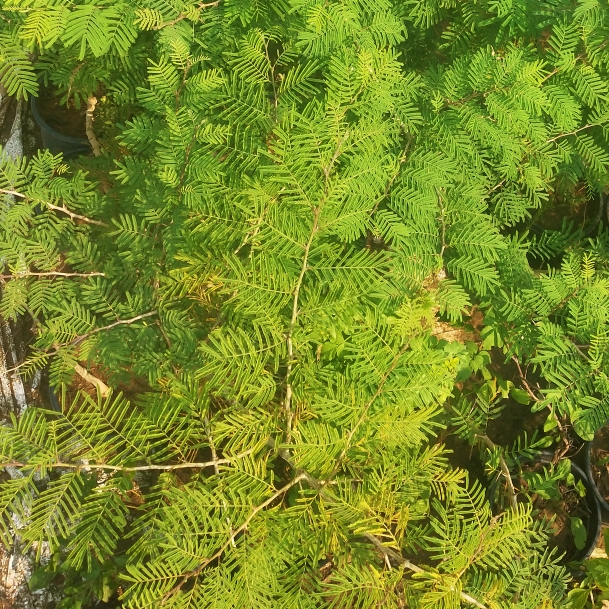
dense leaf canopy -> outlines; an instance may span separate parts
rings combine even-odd
[[[609,236],[604,227],[609,145],[609,8],[597,0],[425,1],[309,0],[130,1],[4,0],[0,25],[0,80],[11,95],[37,95],[40,80],[84,106],[93,94],[99,100],[94,126],[104,153],[66,161],[45,151],[25,160],[1,160],[0,258],[4,265],[0,314],[31,317],[35,334],[24,375],[48,364],[62,401],[61,412],[35,406],[0,431],[0,455],[19,474],[0,486],[2,540],[10,544],[17,513],[25,542],[52,547],[51,569],[79,581],[65,607],[119,593],[128,607],[204,608],[563,607],[568,576],[527,503],[494,515],[481,485],[450,464],[441,436],[447,428],[477,445],[487,422],[514,398],[548,414],[549,427],[570,424],[586,440],[608,420]],[[108,397],[70,391],[76,365],[94,366],[114,390]],[[449,342],[438,337],[438,325],[473,323],[473,310],[484,320],[480,340]],[[490,366],[490,349],[518,365],[521,375],[510,387]],[[593,210],[577,224],[552,220],[578,204]],[[529,453],[543,444],[525,437],[514,450]],[[489,476],[500,476],[497,451],[490,451]]]

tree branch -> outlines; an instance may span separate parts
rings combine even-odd
[[[407,135],[407,140],[403,152],[399,158],[397,167],[394,173],[388,181],[385,187],[383,195],[377,200],[369,215],[373,217],[382,201],[387,198],[392,187],[399,175],[403,164],[407,159],[407,155],[410,147],[414,140],[414,138],[409,132]]]
[[[172,26],[189,17],[191,15],[188,13],[181,13],[178,17],[170,21],[162,23],[154,28],[155,30],[159,30],[169,26]],[[221,3],[221,0],[217,0],[209,3],[200,3],[197,5],[197,9],[200,10],[217,6]]]
[[[535,402],[539,402],[540,400],[535,394],[530,387],[523,372],[519,361],[516,356],[512,356],[512,360],[516,363],[517,369],[518,367],[519,376],[528,394]]]
[[[159,471],[171,471],[181,469],[199,469],[231,463],[248,455],[253,453],[255,449],[251,448],[230,458],[216,459],[204,462],[191,462],[168,465],[155,464],[151,465],[127,467],[125,466],[117,466],[106,464],[71,463],[57,462],[44,467],[51,469],[85,469],[124,472]],[[26,463],[13,461],[13,462],[0,464],[0,468],[9,467],[27,467]]]
[[[288,359],[286,377],[286,391],[284,407],[287,415],[287,423],[286,442],[290,444],[291,438],[293,415],[291,405],[293,390],[291,379],[294,353],[293,344],[293,334],[299,312],[298,308],[300,291],[303,283],[305,274],[308,269],[308,260],[312,244],[315,236],[319,229],[319,219],[321,206],[314,208],[313,226],[309,238],[305,247],[302,266],[293,294],[292,313],[287,337]]]
[[[586,124],[586,125],[567,133],[560,134],[547,140],[546,139],[546,143],[550,143],[562,138],[577,134],[582,131],[596,126],[601,126],[597,124]]]
[[[245,531],[256,515],[276,500],[287,492],[294,486],[306,478],[305,474],[301,473],[290,482],[278,490],[266,500],[254,508],[242,524],[232,533],[227,541],[210,557],[206,559],[194,569],[189,572],[182,575],[181,581],[165,594],[161,602],[162,605],[170,598],[179,592],[179,591],[189,579],[197,576],[213,561],[221,557],[228,547],[232,545],[239,534]]]
[[[334,477],[339,470],[341,462],[346,455],[350,447],[351,442],[360,425],[364,422],[370,408],[375,401],[381,394],[385,384],[391,374],[397,365],[401,357],[409,347],[409,342],[406,342],[400,349],[394,358],[389,368],[382,378],[375,393],[372,397],[366,404],[359,418],[347,436],[344,447],[336,461],[336,463],[331,473],[326,480],[325,484]]]
[[[158,311],[153,311],[125,320],[119,320],[103,327],[96,328],[89,332],[78,336],[71,341],[70,341],[59,346],[77,345],[90,336],[103,331],[108,330],[121,325],[130,325],[142,319],[156,315]]]
[[[24,277],[44,277],[48,276],[69,277],[82,277],[105,276],[105,273],[101,272],[78,273],[76,272],[58,272],[54,271],[44,272],[33,272],[28,271],[24,272],[19,272],[12,274],[1,274],[0,279],[18,279]]]
[[[41,200],[39,201],[50,209],[56,211],[60,211],[66,214],[73,220],[77,219],[90,224],[107,227],[107,224],[101,221],[91,219],[87,217],[75,213],[71,211],[64,206],[58,206],[48,202]],[[29,199],[35,201],[36,199],[20,192],[8,189],[0,189],[0,193],[18,197],[24,199]]]
[[[290,443],[293,419],[294,414],[291,407],[293,392],[291,377],[293,366],[294,351],[293,346],[293,334],[299,313],[298,306],[300,293],[306,272],[308,268],[308,261],[311,247],[316,234],[319,229],[319,219],[324,202],[329,192],[329,182],[333,167],[341,154],[343,146],[350,136],[350,131],[346,131],[338,142],[333,155],[327,166],[321,168],[325,177],[323,197],[319,204],[313,208],[313,226],[307,242],[305,246],[302,266],[293,294],[292,313],[287,336],[288,358],[287,370],[285,379],[286,383],[286,393],[284,407],[287,416],[286,431],[286,443]]]
[[[431,574],[431,572],[425,570],[412,562],[405,559],[396,551],[384,545],[378,537],[369,533],[364,533],[364,537],[370,541],[385,557],[392,559],[401,566],[416,573],[426,573]],[[328,479],[322,480],[318,480],[304,470],[299,470],[294,464],[287,449],[279,449],[278,452],[281,457],[305,479],[311,488],[317,490],[322,497],[327,496],[327,492],[326,487],[329,486]],[[461,599],[481,609],[487,609],[486,606],[464,592],[460,592]],[[267,443],[271,448],[275,448],[275,443],[271,437]]]
[[[492,451],[499,448],[498,452],[501,471],[506,481],[508,488],[508,496],[511,508],[515,511],[517,510],[517,504],[516,493],[510,471],[505,460],[501,449],[494,444],[487,435],[476,434],[477,437]]]
[[[46,202],[44,202],[49,209],[62,212],[69,216],[73,220],[80,220],[84,222],[89,224],[107,227],[107,224],[101,221],[91,219],[85,216],[77,214],[71,211],[64,206],[59,206]]]
[[[435,575],[428,571],[426,571],[417,565],[405,559],[398,553],[392,549],[382,544],[382,542],[374,535],[368,533],[364,533],[364,537],[370,541],[375,547],[379,551],[387,558],[392,560],[404,568],[417,573],[426,573],[429,575]],[[487,607],[470,595],[462,591],[458,592],[462,600],[481,609],[487,609]]]
[[[93,116],[97,102],[97,98],[94,96],[90,96],[87,101],[86,117],[85,122],[85,132],[93,151],[93,154],[97,157],[102,155],[101,146],[94,132],[93,125],[94,118]]]

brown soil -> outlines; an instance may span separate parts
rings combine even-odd
[[[78,110],[73,99],[70,99],[67,105],[60,103],[60,99],[50,87],[41,87],[37,103],[37,107],[41,116],[48,125],[60,133],[68,136],[85,138],[85,121],[86,107],[82,105]]]
[[[609,502],[609,427],[605,427],[596,433],[591,448],[591,468],[594,481],[601,495]],[[604,459],[608,459],[606,463],[602,463]]]

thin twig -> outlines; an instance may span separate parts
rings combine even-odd
[[[170,21],[162,23],[154,28],[155,30],[159,30],[164,28],[170,26],[174,25],[187,18],[190,17],[190,13],[181,13],[178,17]],[[217,0],[209,3],[200,3],[197,5],[197,9],[200,10],[217,6],[221,3],[221,0]]]
[[[508,496],[511,508],[515,511],[517,510],[517,504],[516,493],[510,471],[504,458],[501,448],[492,442],[488,436],[484,435],[476,434],[476,437],[480,439],[491,451],[498,449],[499,462],[502,473],[506,481],[508,488]]]
[[[25,272],[19,272],[12,274],[1,274],[0,279],[18,279],[24,277],[44,277],[48,276],[69,277],[82,277],[105,276],[105,273],[101,272],[90,272],[86,273],[68,272],[57,272],[53,271],[47,272],[33,272],[27,271]]]
[[[392,549],[385,546],[378,537],[369,533],[364,533],[364,537],[370,541],[384,556],[392,559],[403,567],[416,573],[427,573],[431,575],[432,573],[405,559],[398,553]],[[279,449],[278,452],[280,456],[306,480],[310,487],[318,491],[321,497],[328,497],[327,488],[330,485],[329,478],[322,480],[317,479],[304,470],[298,470],[289,453],[286,449]],[[463,600],[482,609],[487,609],[487,607],[466,593],[460,591],[460,595]],[[276,443],[271,437],[266,444],[271,448],[276,448]]]
[[[77,219],[87,223],[106,227],[108,225],[102,221],[94,220],[82,215],[77,214],[71,211],[64,206],[58,206],[40,199],[40,202],[47,206],[50,209],[56,211],[60,211],[64,213],[74,220]],[[15,196],[19,198],[34,200],[38,199],[13,190],[4,189],[0,189],[0,193]]]
[[[399,158],[396,170],[386,184],[383,195],[378,199],[370,213],[370,216],[374,215],[382,201],[386,199],[393,185],[400,173],[402,164],[406,162],[409,149],[415,138],[409,133],[407,135],[407,141],[401,156]]]
[[[598,124],[586,124],[586,125],[567,133],[560,134],[550,139],[546,140],[546,143],[550,143],[562,138],[574,135],[584,130],[592,127],[599,126]]]
[[[489,190],[486,194],[486,196],[488,196],[495,191],[505,184],[506,180],[505,178],[502,180]]]
[[[46,202],[45,203],[49,209],[62,212],[69,216],[73,220],[80,220],[86,223],[101,226],[107,227],[108,225],[102,221],[94,220],[82,215],[74,213],[68,209],[64,206],[59,206]]]
[[[315,236],[319,229],[319,219],[321,206],[314,208],[313,226],[308,240],[305,247],[302,266],[293,294],[292,313],[287,338],[288,360],[286,376],[286,391],[284,407],[287,415],[287,424],[286,443],[291,443],[291,432],[293,417],[291,405],[293,390],[291,379],[293,364],[294,351],[293,346],[293,334],[299,312],[299,297],[306,271],[308,270],[308,261],[311,247]]]
[[[125,466],[117,466],[106,464],[97,464],[83,463],[79,464],[73,463],[56,462],[45,466],[47,468],[80,469],[85,469],[128,472],[153,471],[171,471],[181,469],[203,469],[209,467],[225,464],[229,464],[254,452],[254,447],[236,455],[230,458],[216,459],[205,462],[191,462],[168,465],[153,464],[152,465],[127,467]],[[27,464],[19,462],[10,462],[8,463],[0,464],[0,468],[9,467],[26,467]]]
[[[59,348],[72,345],[76,346],[84,340],[94,334],[122,325],[128,325],[147,317],[157,314],[157,311],[152,311],[127,320],[120,320],[106,326],[98,328],[96,328],[89,332],[78,336],[71,341],[64,343],[53,345],[55,350],[48,351],[44,351],[44,356],[47,358],[54,355],[59,352]],[[17,371],[27,363],[27,360],[5,371],[8,373]]]
[[[417,565],[404,558],[398,553],[392,549],[386,546],[374,535],[368,533],[364,533],[364,537],[372,543],[378,551],[382,553],[385,557],[394,561],[404,568],[417,573],[426,573],[432,577],[436,575],[429,571],[426,571]],[[462,591],[458,592],[462,600],[481,609],[487,609],[487,607],[470,595]]]
[[[219,469],[217,461],[217,454],[213,437],[211,431],[209,418],[206,414],[204,418],[205,429],[206,435],[207,435],[211,453],[212,455],[212,459],[217,462],[214,465],[214,471],[216,475],[219,475]]]
[[[557,73],[564,69],[564,66],[560,65],[562,66],[557,67],[552,71],[545,76],[540,82],[542,83],[549,79]],[[585,51],[574,58],[570,64],[575,65],[575,63],[586,56]],[[598,46],[597,51],[602,50],[609,42],[609,38],[607,38]]]
[[[330,190],[330,177],[332,170],[342,151],[343,146],[350,136],[350,131],[346,131],[338,142],[333,155],[327,166],[322,168],[325,178],[324,192],[320,204],[313,208],[313,226],[304,250],[303,261],[298,279],[293,292],[292,313],[287,335],[288,360],[285,380],[286,384],[286,393],[284,407],[287,416],[286,429],[286,443],[290,444],[294,413],[291,406],[293,391],[291,380],[294,354],[293,343],[293,334],[299,312],[299,297],[305,275],[308,269],[308,261],[311,247],[316,234],[319,229],[319,219],[324,202]]]
[[[442,197],[438,189],[436,187],[436,191],[438,199],[438,204],[440,208],[440,212],[441,234],[441,246],[440,259],[442,260],[447,246],[446,241],[445,211],[444,207],[442,203]]]
[[[344,447],[336,461],[335,465],[331,473],[326,480],[326,483],[334,477],[338,471],[341,463],[350,448],[350,444],[356,432],[367,416],[369,410],[376,400],[381,394],[385,384],[397,365],[400,359],[409,347],[409,342],[406,342],[400,349],[394,358],[389,368],[383,376],[379,384],[375,393],[372,397],[366,404],[359,418],[347,436]]]
[[[301,473],[290,482],[278,490],[266,500],[254,508],[246,519],[237,529],[233,531],[228,540],[210,557],[206,559],[194,569],[189,572],[182,575],[181,581],[165,594],[161,602],[163,604],[170,598],[179,592],[180,590],[188,580],[199,575],[211,562],[221,557],[228,547],[232,545],[239,534],[245,531],[255,516],[287,492],[294,486],[306,478],[305,474]]]
[[[535,402],[539,402],[540,400],[532,390],[529,385],[523,372],[519,361],[516,356],[512,356],[512,360],[515,362],[518,369],[520,379],[528,394]]]
[[[94,329],[87,333],[78,336],[73,340],[63,344],[60,346],[76,345],[92,335],[122,325],[130,325],[142,319],[156,315],[158,311],[153,311],[125,320],[119,320],[108,325]]]
[[[18,197],[19,198],[29,198],[25,194],[12,190],[4,189],[0,189],[0,193],[6,194]]]

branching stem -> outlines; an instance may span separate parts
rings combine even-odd
[[[145,313],[126,320],[119,320],[108,325],[94,329],[84,334],[78,336],[73,340],[60,346],[77,345],[87,338],[95,334],[103,331],[112,329],[118,326],[125,325],[130,325],[142,319],[156,315],[158,311],[150,311],[152,312]]]
[[[170,21],[161,24],[154,28],[155,30],[159,30],[164,28],[170,26],[174,25],[187,18],[190,17],[190,13],[181,13],[178,17]],[[221,0],[215,0],[217,1],[206,3],[199,3],[196,8],[199,10],[201,10],[218,6],[221,2]]]
[[[410,561],[404,558],[398,553],[392,549],[386,546],[374,535],[368,533],[364,533],[364,537],[366,537],[384,557],[392,560],[401,566],[402,568],[407,569],[416,573],[426,573],[432,576],[432,573],[423,569]],[[487,609],[487,607],[470,595],[460,590],[460,598],[467,603],[477,607],[480,609]]]
[[[290,482],[275,492],[266,500],[254,508],[246,519],[237,529],[233,531],[228,540],[210,557],[206,559],[193,570],[183,575],[181,581],[168,592],[166,593],[161,602],[163,604],[170,598],[179,592],[179,591],[189,579],[197,576],[213,561],[220,558],[229,547],[234,544],[236,536],[245,531],[256,515],[286,493],[294,486],[306,478],[305,474],[301,473]]]
[[[94,220],[82,215],[77,214],[71,211],[64,206],[58,206],[45,201],[40,201],[50,209],[55,211],[59,211],[66,214],[73,220],[77,219],[87,223],[106,227],[108,225],[102,221]],[[6,189],[0,189],[0,193],[18,197],[18,198],[34,200],[34,198],[14,190]]]
[[[351,446],[351,442],[357,431],[366,418],[371,407],[376,400],[381,394],[388,379],[394,370],[403,354],[405,353],[409,346],[409,341],[403,345],[395,356],[389,368],[383,376],[378,386],[376,391],[370,400],[366,403],[358,420],[348,434],[345,441],[345,445],[339,456],[331,473],[326,480],[326,483],[334,477],[339,471],[341,463]]]
[[[498,454],[500,467],[508,488],[508,497],[512,510],[517,511],[517,504],[516,493],[510,472],[500,447],[493,443],[487,435],[481,435],[477,434],[476,437],[480,439],[491,451],[498,449]]]
[[[0,279],[19,279],[23,277],[49,277],[53,276],[62,277],[84,277],[105,276],[105,273],[101,272],[88,272],[84,273],[72,272],[59,272],[55,271],[43,272],[33,272],[28,271],[24,272],[19,272],[12,274],[4,274],[0,275]]]
[[[315,236],[319,229],[319,219],[321,206],[314,208],[313,225],[309,238],[305,247],[302,266],[293,294],[292,313],[287,338],[288,360],[286,378],[286,383],[285,408],[287,416],[287,425],[286,442],[290,444],[291,438],[293,415],[291,406],[293,391],[291,377],[293,366],[294,351],[293,338],[293,334],[299,312],[299,298],[305,274],[308,268],[308,261],[311,248]]]
[[[209,467],[217,467],[218,465],[229,464],[248,455],[253,453],[255,449],[251,448],[230,458],[216,459],[204,462],[189,462],[170,465],[162,464],[154,464],[150,465],[129,467],[125,466],[118,466],[107,464],[69,463],[57,462],[44,466],[48,469],[75,469],[80,470],[85,469],[124,472],[159,471],[171,471],[181,469],[203,469]],[[25,463],[13,461],[11,462],[0,464],[0,468],[9,467],[27,467]]]

